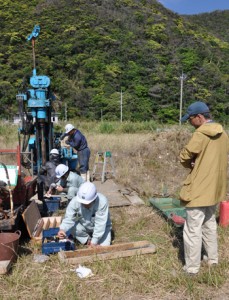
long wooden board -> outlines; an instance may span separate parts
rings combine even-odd
[[[59,260],[71,264],[77,264],[87,262],[91,262],[99,260],[104,260],[118,258],[144,254],[155,253],[156,249],[155,245],[154,245],[147,241],[138,241],[140,242],[127,243],[117,244],[109,246],[96,248],[83,249],[72,251],[62,251],[58,253]]]

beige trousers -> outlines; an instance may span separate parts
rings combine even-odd
[[[201,256],[202,242],[207,255],[209,264],[218,263],[218,254],[217,231],[217,226],[215,217],[216,205],[213,206],[205,207],[186,208],[186,212],[187,216],[183,231],[184,250],[185,258],[185,267],[186,272],[192,273],[196,273],[199,271],[201,260]]]

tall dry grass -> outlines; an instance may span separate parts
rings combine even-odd
[[[128,134],[118,130],[114,130],[116,124],[110,124],[114,127],[112,133],[101,132],[99,128],[100,124],[89,124],[81,122],[78,127],[87,137],[91,151],[90,165],[92,169],[96,151],[111,151],[115,164],[117,177],[116,182],[121,185],[137,191],[145,201],[145,205],[115,208],[111,208],[111,216],[115,233],[114,243],[144,240],[148,240],[157,246],[157,252],[153,254],[82,264],[92,269],[94,276],[86,279],[80,279],[73,270],[77,267],[64,264],[59,261],[57,255],[51,255],[48,261],[44,263],[34,263],[34,253],[40,253],[40,248],[27,243],[21,246],[17,263],[13,267],[10,274],[1,277],[0,294],[0,299],[8,300],[13,299],[90,299],[134,300],[141,299],[159,299],[166,300],[175,299],[179,300],[188,299],[218,299],[219,294],[221,299],[228,296],[227,281],[229,269],[229,254],[227,250],[229,246],[229,229],[219,228],[219,245],[220,265],[213,269],[202,265],[199,276],[189,278],[182,273],[183,257],[182,232],[181,228],[175,228],[159,215],[148,203],[148,198],[157,195],[177,195],[182,181],[186,175],[179,164],[178,157],[179,151],[189,138],[192,132],[189,127],[150,128],[132,132]],[[129,128],[134,126],[134,124],[128,124]],[[59,127],[63,128],[64,124]]]

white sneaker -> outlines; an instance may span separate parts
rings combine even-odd
[[[209,259],[207,255],[204,255],[203,258],[203,262],[209,266],[214,266],[218,265],[218,261]]]
[[[187,267],[185,266],[182,268],[186,275],[193,276],[197,275],[198,274],[198,270],[197,272],[193,272],[187,271]]]

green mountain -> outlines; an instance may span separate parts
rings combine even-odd
[[[205,13],[194,15],[188,15],[184,16],[185,19],[197,25],[202,27],[205,30],[220,39],[226,42],[229,42],[229,10],[223,10],[225,11],[217,10],[211,13]]]
[[[0,116],[6,116],[6,112],[10,114],[17,112],[16,94],[25,90],[28,85],[28,78],[32,75],[33,63],[31,42],[26,41],[26,37],[32,32],[34,25],[39,24],[42,29],[35,45],[37,75],[48,75],[51,79],[51,87],[57,97],[55,106],[58,111],[64,113],[64,104],[68,103],[68,118],[77,117],[91,119],[100,119],[102,114],[104,119],[115,120],[120,118],[120,95],[122,90],[123,110],[123,120],[136,120],[140,121],[154,119],[163,122],[177,122],[179,115],[181,76],[182,72],[187,75],[183,85],[183,96],[184,106],[195,100],[202,100],[209,104],[216,118],[222,121],[226,121],[229,110],[228,98],[229,90],[229,44],[223,34],[218,35],[211,30],[207,31],[196,22],[189,20],[166,9],[155,0],[28,0],[2,0],[0,4],[0,97],[1,101]]]

